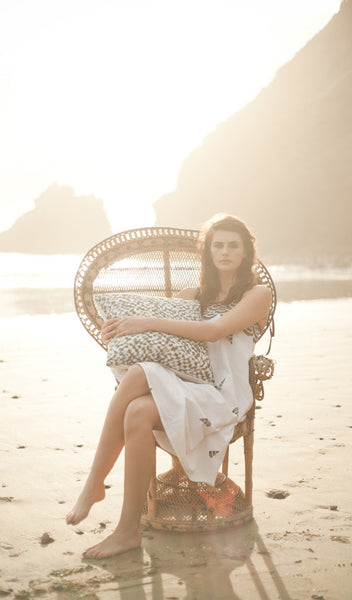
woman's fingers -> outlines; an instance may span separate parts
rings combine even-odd
[[[104,322],[101,333],[103,342],[106,343],[110,342],[113,337],[119,337],[131,334],[140,333],[146,330],[146,326],[145,323],[147,319],[140,317],[135,317],[126,317],[118,319],[114,319]]]
[[[121,320],[117,318],[113,319],[111,319],[104,322],[103,327],[103,329],[107,329],[108,330],[115,327],[114,326]]]
[[[116,334],[117,328],[120,321],[120,319],[115,318],[117,319],[111,319],[103,323],[102,329],[101,331],[102,339],[104,343],[108,343]]]

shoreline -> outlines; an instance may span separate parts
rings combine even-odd
[[[74,292],[72,287],[67,288],[61,287],[46,288],[34,287],[0,288],[0,316],[7,317],[21,315],[62,314],[75,312],[74,297]],[[338,279],[317,279],[307,280],[303,279],[299,281],[281,281],[275,282],[278,300],[280,302],[311,301],[309,300],[348,298],[352,298],[352,280]]]

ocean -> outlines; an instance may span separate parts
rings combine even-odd
[[[37,255],[14,253],[0,253],[0,317],[10,317],[18,315],[60,314],[75,312],[73,290],[75,274],[84,255]],[[352,297],[352,268],[310,268],[300,265],[266,265],[276,285],[279,301],[286,302],[314,299]]]

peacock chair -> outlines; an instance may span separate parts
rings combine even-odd
[[[93,298],[96,293],[129,293],[173,297],[183,288],[199,286],[200,260],[197,230],[159,227],[150,227],[131,230],[116,234],[100,242],[85,255],[77,271],[74,286],[75,305],[79,318],[90,335],[107,351],[107,346],[101,341],[101,330],[103,320],[97,311]],[[239,525],[251,519],[253,515],[252,496],[252,470],[254,435],[255,402],[264,399],[263,381],[272,377],[274,364],[268,356],[252,356],[249,365],[249,379],[255,401],[243,421],[235,426],[230,444],[242,437],[244,446],[245,480],[244,491],[228,477],[229,447],[226,453],[214,487],[201,483],[196,483],[189,480],[176,457],[172,455],[172,467],[168,472],[152,476],[142,518],[142,524],[158,529],[178,531],[212,531]],[[270,312],[266,325],[261,333],[261,338],[268,329],[271,338],[274,333],[274,315],[277,298],[274,283],[264,264],[258,260],[255,267],[259,282],[269,287],[272,295]]]

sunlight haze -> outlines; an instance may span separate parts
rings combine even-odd
[[[93,194],[103,199],[113,231],[153,224],[154,217],[152,204],[159,196],[174,189],[180,164],[209,132],[252,99],[273,77],[280,66],[292,58],[297,51],[329,21],[340,5],[340,0],[269,0],[265,2],[250,0],[185,1],[129,0],[0,0],[0,133],[2,141],[0,191],[0,230],[8,229],[20,214],[31,209],[35,199],[54,183],[72,186],[77,194]]]

